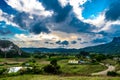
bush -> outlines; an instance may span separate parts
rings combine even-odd
[[[110,71],[106,73],[108,74],[106,75],[111,76],[117,76],[117,73],[114,71]]]
[[[32,73],[34,74],[38,74],[42,73],[42,71],[38,65],[36,64],[37,65],[33,65],[32,68]]]
[[[51,60],[50,64],[56,66],[57,65],[57,61],[58,60],[54,59],[52,60]]]
[[[49,64],[43,68],[46,73],[56,74],[60,73],[60,69],[59,71],[60,67],[61,66],[56,65],[56,66]]]
[[[7,74],[7,76],[16,76],[20,74],[18,72],[14,73],[15,72]]]
[[[24,75],[22,74],[27,74],[31,72],[31,69],[29,68],[23,68],[19,70],[19,74]]]
[[[38,74],[42,73],[42,71],[38,65],[37,64],[33,64],[31,67],[23,68],[18,72],[22,75],[23,74]]]
[[[7,70],[6,68],[0,68],[0,75],[4,74]]]
[[[51,63],[43,67],[44,72],[53,74],[57,74],[60,73],[60,67],[57,63],[57,60],[53,60],[50,62]]]

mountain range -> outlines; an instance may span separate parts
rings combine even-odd
[[[120,54],[120,37],[114,37],[112,41],[108,43],[104,44],[99,44],[101,45],[87,47],[79,49],[72,49],[58,48],[20,48],[12,42],[7,40],[0,40],[0,56],[4,56],[4,54],[2,53],[8,52],[6,53],[10,53],[11,57],[13,54],[13,56],[17,55],[19,56],[23,55],[27,55],[26,52],[29,53],[35,53],[39,52],[48,53],[74,53],[72,54],[79,53],[81,51],[83,51],[95,53],[111,54]]]
[[[87,47],[79,49],[69,49],[61,48],[57,48],[51,49],[53,48],[49,49],[51,48],[21,48],[23,51],[35,53],[33,52],[47,52],[45,53],[49,52],[52,53],[50,52],[54,53],[52,52],[63,53],[80,53],[78,52],[83,51],[95,53],[111,54],[119,54],[120,52],[120,37],[114,37],[112,41],[108,43],[104,44],[99,44],[101,45]]]
[[[98,53],[111,54],[120,54],[120,37],[114,37],[112,41],[108,43],[95,46],[88,47],[80,49],[80,50],[89,52]]]
[[[23,57],[30,56],[28,54],[24,52],[16,45],[12,42],[8,40],[0,40],[0,57],[5,57],[9,58],[14,57]]]
[[[61,48],[57,48],[51,49],[53,48],[49,49],[51,48],[21,48],[23,51],[35,53],[33,52],[48,52],[52,53],[50,52],[63,53],[80,53],[78,52],[83,51],[95,53],[111,54],[119,54],[120,52],[120,37],[114,37],[112,41],[108,43],[95,46],[92,46],[79,49],[69,49]]]

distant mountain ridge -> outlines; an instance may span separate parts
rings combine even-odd
[[[21,55],[21,51],[19,47],[12,42],[7,40],[0,40],[0,50],[3,52],[7,51],[7,52],[11,50],[14,50],[18,52],[19,54],[20,55]]]
[[[10,57],[8,58],[14,57],[18,57],[23,56],[21,57],[28,56],[28,54],[24,53],[23,52],[19,47],[12,42],[7,40],[0,40],[0,57],[5,57],[5,53],[6,55],[7,53],[6,57]]]
[[[97,53],[112,54],[120,54],[120,37],[114,37],[112,41],[108,43],[95,46],[88,47],[80,49],[81,52],[81,50],[84,51]]]
[[[79,51],[79,49],[72,49],[58,48],[21,48],[23,51],[32,53],[37,52],[51,53],[75,53]]]
[[[22,50],[28,52],[33,52],[31,53],[36,52],[50,52],[54,53],[52,52],[66,53],[79,53],[80,51],[84,51],[96,53],[111,54],[120,54],[120,37],[114,37],[112,41],[108,43],[95,46],[87,47],[79,49],[70,49],[60,48],[56,48],[52,49],[51,47],[51,49],[47,48],[21,48]]]

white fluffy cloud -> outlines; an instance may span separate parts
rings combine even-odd
[[[102,38],[103,36],[99,34],[95,35],[85,34],[79,34],[69,33],[71,34],[62,32],[56,31],[54,31],[50,34],[44,34],[42,33],[38,35],[31,34],[29,35],[21,34],[17,34],[16,33],[15,38],[17,38],[16,42],[14,39],[13,42],[14,42],[21,47],[31,47],[29,46],[36,47],[45,47],[52,48],[50,47],[55,48],[61,46],[57,44],[55,43],[60,40],[61,41],[69,41],[69,43],[67,47],[65,48],[81,48],[85,47],[89,45],[96,45],[92,43],[91,44],[91,40],[93,40],[97,38]],[[72,41],[77,41],[77,43],[75,44],[71,44],[70,42]],[[45,42],[48,42],[53,44],[45,44]],[[82,39],[79,41],[78,38]],[[19,44],[19,40],[20,42],[22,44]]]
[[[45,16],[52,16],[53,12],[54,11],[46,11],[44,7],[42,5],[38,0],[6,0],[7,4],[11,6],[13,8],[21,12],[26,12],[32,14],[40,15]]]
[[[59,0],[60,3],[63,7],[67,5],[67,4],[71,4],[69,5],[73,6],[73,11],[77,17],[78,18],[81,20],[85,18],[82,17],[82,13],[83,7],[79,7],[88,1],[86,0]]]
[[[1,10],[0,11],[0,21],[5,21],[6,23],[6,24],[18,27],[18,25],[13,22],[12,21],[12,20],[14,16],[15,15],[9,15]]]
[[[63,8],[64,7],[69,3],[69,0],[58,0]]]

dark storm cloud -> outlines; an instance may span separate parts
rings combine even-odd
[[[65,20],[68,16],[68,15],[72,9],[72,6],[68,5],[64,7],[62,7],[58,1],[59,0],[40,0],[38,1],[43,2],[41,3],[45,6],[46,10],[52,10],[56,13],[54,15],[55,19],[55,23],[56,21],[57,23],[65,21]]]
[[[96,27],[91,24],[85,23],[81,21],[75,17],[74,16],[69,24],[69,26],[70,26],[74,27],[77,31],[75,32],[84,33],[91,33],[93,29],[94,30]]]
[[[120,25],[111,25],[110,29],[111,33],[108,34],[112,36],[112,37],[115,36],[115,37],[120,36]]]
[[[45,9],[49,11],[53,11],[54,14],[52,16],[46,17],[34,14],[35,15],[28,13],[24,12],[20,12],[14,15],[14,17],[12,21],[13,22],[20,26],[20,28],[21,28],[30,32],[31,33],[38,34],[42,32],[45,33],[50,33],[52,31],[59,31],[67,33],[89,33],[87,34],[93,33],[92,30],[96,29],[96,27],[88,23],[86,23],[78,19],[74,12],[72,8],[73,7],[69,5],[69,4],[64,7],[62,7],[58,0],[39,0],[45,8]],[[48,26],[49,24],[54,25],[54,27],[50,26]],[[35,17],[32,19],[29,17],[31,16]]]
[[[98,39],[94,39],[94,40],[90,42],[95,43],[103,43],[108,42],[107,38],[101,38],[103,39],[96,38]]]
[[[54,43],[46,41],[46,42],[43,43],[48,44],[54,45]]]
[[[36,23],[35,26],[34,24],[30,30],[30,32],[32,32],[36,34],[38,34],[42,32],[49,33],[50,32],[46,27],[41,24],[43,23]]]
[[[111,21],[118,20],[119,19],[120,21],[120,0],[117,0],[117,1],[112,4],[111,4],[109,8],[105,14],[106,18],[106,20],[113,20]]]
[[[109,36],[109,34],[105,31],[101,31],[97,34],[102,34],[104,36]]]
[[[61,44],[64,45],[68,45],[69,43],[69,42],[65,40],[66,41],[62,41]]]
[[[50,43],[47,41],[43,43],[48,44]]]
[[[83,39],[79,38],[76,40],[80,41]]]
[[[104,31],[102,31],[96,34],[100,34],[103,35],[103,38],[99,39],[99,38],[92,41],[90,42],[95,43],[101,43],[105,42],[105,43],[110,41],[114,38],[112,37],[119,37],[120,35],[120,25],[114,24],[115,25],[111,25],[108,30]]]
[[[55,27],[52,27],[53,30],[55,30],[55,31],[61,31],[61,32],[65,32],[65,33],[88,33],[88,34],[94,33],[91,31],[96,29],[96,26],[94,26],[92,24],[85,23],[80,20],[75,15],[72,15],[72,14],[68,16],[67,20],[65,22],[59,23],[59,24],[57,23],[57,24],[55,24]],[[72,15],[72,16],[71,15]]]
[[[34,19],[31,19],[29,18],[30,14],[23,12],[18,14],[14,17],[13,21],[21,27],[22,29],[29,30],[31,33],[38,34],[42,32],[45,33],[49,33],[50,32],[48,28],[46,26],[44,18],[42,21],[42,17],[37,16],[33,15]]]
[[[120,36],[120,25],[114,24],[115,25],[111,25],[108,30],[104,31],[102,31],[96,34],[102,34],[104,37],[108,37],[113,38],[115,36]]]
[[[71,44],[76,44],[78,42],[76,41],[71,41]]]
[[[85,44],[90,42],[83,41],[85,42],[80,42],[80,44]]]
[[[30,15],[24,12],[21,13],[18,13],[13,19],[13,21],[21,27],[21,28],[26,29],[27,27],[27,25],[25,21],[23,20],[29,21],[26,19],[30,19],[28,18],[29,16]]]
[[[61,43],[61,41],[58,41],[55,43],[60,45]]]
[[[63,41],[57,41],[56,44],[57,44],[65,46],[63,45],[69,45],[69,42],[65,40]]]

